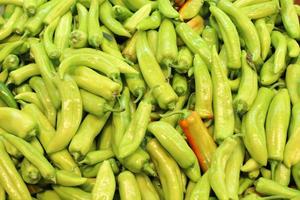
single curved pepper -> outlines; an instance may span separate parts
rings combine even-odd
[[[291,109],[290,104],[290,98],[287,89],[280,89],[274,97],[271,102],[268,110],[268,114],[266,120],[266,136],[268,155],[268,159],[274,161],[279,161],[279,162],[283,160],[284,151],[286,142],[288,129],[290,118]],[[280,115],[277,114],[280,113]]]
[[[22,9],[20,7],[16,7],[14,10],[14,11],[11,16],[1,28],[0,33],[0,40],[2,40],[8,37],[13,31],[14,24],[16,23],[18,19],[22,14]]]
[[[286,64],[285,63],[286,58],[285,57],[287,53],[287,41],[284,35],[282,34],[278,31],[272,31],[271,36],[272,45],[275,47],[274,60],[274,68],[273,70],[275,74],[280,72],[284,69]]]
[[[294,105],[292,109],[292,115],[289,127],[289,134],[288,132],[289,138],[286,144],[284,152],[284,164],[288,167],[290,167],[294,165],[300,161],[300,156],[299,152],[300,148],[298,146],[298,142],[300,138],[300,130],[299,126],[300,122],[300,103],[298,103]]]
[[[255,21],[255,27],[258,34],[260,40],[261,50],[261,57],[263,61],[266,59],[270,50],[271,44],[271,37],[267,27],[266,20],[263,18]]]
[[[48,56],[49,56],[50,59],[57,59],[60,57],[61,51],[60,52],[56,44],[54,44],[54,33],[57,27],[59,20],[60,19],[56,19],[48,25],[45,29],[43,36],[43,43]]]
[[[294,2],[291,0],[279,0],[281,8],[280,10],[281,12],[282,21],[285,29],[290,37],[291,37],[295,39],[299,39],[300,37],[300,27],[298,18],[295,7],[294,6]]]
[[[134,63],[136,63],[137,57],[136,52],[136,48],[137,34],[138,36],[137,31],[132,37],[128,39],[123,50],[122,51],[122,55],[127,59]]]
[[[69,11],[61,17],[57,25],[55,32],[54,39],[54,43],[60,52],[69,47],[70,39],[72,28],[72,15],[71,11]]]
[[[237,144],[236,148],[232,153],[226,164],[225,173],[225,181],[229,198],[232,199],[238,200],[239,199],[238,194],[239,186],[240,172],[241,168],[244,158],[245,154],[245,150],[244,146],[242,142],[239,138],[236,138]]]
[[[99,16],[102,23],[115,34],[118,35],[127,37],[131,37],[131,35],[123,26],[120,22],[115,19],[114,18],[112,10],[113,8],[109,1],[106,1],[100,5],[99,12]]]
[[[176,63],[171,65],[171,67],[175,68],[175,70],[179,73],[184,73],[188,72],[188,70],[192,67],[193,61],[193,55],[191,51],[185,46],[179,48],[178,52],[177,59]]]
[[[120,198],[126,200],[136,199],[137,200],[141,200],[141,193],[138,186],[135,176],[129,171],[122,171],[118,176],[118,182],[119,188]]]
[[[195,106],[195,111],[199,114],[201,118],[209,118],[209,119],[213,118],[212,103],[213,96],[212,89],[213,91],[211,77],[208,71],[207,66],[198,54],[197,53],[194,57],[194,67],[195,87],[195,95],[196,99]]]
[[[92,199],[97,200],[105,199],[110,200],[112,200],[114,196],[116,185],[116,183],[114,175],[110,164],[109,161],[104,161],[100,168],[98,173],[97,176],[95,184],[92,191]]]
[[[290,182],[291,170],[291,169],[286,167],[283,163],[278,163],[275,169],[274,174],[274,179],[272,179],[281,185],[286,186],[288,186]]]
[[[18,107],[16,101],[15,101],[12,93],[11,92],[4,83],[0,82],[0,99],[5,102],[8,107],[11,107],[17,109]]]
[[[114,153],[113,153],[112,149],[107,149],[105,150],[97,150],[88,152],[84,158],[84,159],[79,162],[81,164],[93,165],[108,159],[114,157]]]
[[[180,19],[183,20],[190,19],[194,17],[198,14],[202,7],[204,2],[203,0],[188,0],[181,6],[180,7],[179,11]]]
[[[98,48],[100,45],[102,41],[103,37],[102,30],[101,32],[99,21],[99,12],[100,4],[98,0],[91,0],[90,3],[90,8],[88,14],[88,43],[92,46],[96,48]]]
[[[142,199],[154,200],[158,200],[160,199],[158,194],[155,189],[153,184],[152,183],[150,179],[147,175],[140,173],[135,175],[137,183],[141,192]]]
[[[239,69],[241,66],[241,58],[240,60],[241,54],[241,50],[239,36],[235,26],[227,14],[225,14],[222,10],[215,6],[210,6],[210,10],[212,14],[215,18],[219,26],[220,31],[223,39],[227,57],[227,66],[230,68],[235,69]]]
[[[240,114],[244,114],[245,113],[250,109],[254,102],[257,94],[258,88],[258,78],[256,73],[248,63],[247,57],[247,53],[243,50],[241,59],[242,61],[242,68],[241,83],[240,81],[238,92],[233,101],[233,106],[235,110],[236,111]]]
[[[176,161],[180,167],[184,168],[185,169],[191,167],[196,161],[196,156],[187,144],[181,135],[176,130],[176,129],[166,122],[160,121],[156,121],[158,122],[153,122],[149,123],[148,127],[148,131],[152,133],[157,139],[160,143],[171,155]]]
[[[298,190],[290,188],[286,186],[283,186],[278,183],[277,183],[274,181],[260,177],[258,180],[255,184],[255,189],[260,193],[267,195],[277,195],[283,198],[291,199],[292,198],[300,195],[300,193]]]
[[[174,90],[178,96],[182,96],[186,94],[188,89],[188,83],[186,77],[177,73],[176,72],[173,76],[172,82],[172,86]]]
[[[104,126],[107,120],[110,115],[110,111],[109,113],[107,113],[101,117],[97,117],[93,115],[89,114],[84,118],[77,131],[75,136],[71,139],[71,142],[69,146],[69,150],[70,152],[76,160],[81,160],[88,152],[92,144],[94,139],[100,132]]]
[[[118,151],[119,153],[119,157],[122,158],[128,156],[138,149],[144,137],[146,132],[147,126],[150,120],[150,116],[152,107],[152,104],[146,99],[140,102],[137,109],[135,113],[133,114],[132,119],[127,128],[120,142]]]
[[[18,41],[6,43],[4,47],[2,49],[1,47],[0,54],[0,60],[1,62],[5,60],[5,58],[15,50],[24,44],[24,41],[20,40]]]
[[[1,172],[0,179],[1,185],[5,190],[11,198],[18,200],[30,200],[32,199],[28,190],[26,186],[18,172],[15,167],[11,159],[7,153],[3,144],[2,139],[0,142],[0,153],[1,157],[0,162],[0,174]]]
[[[137,55],[139,63],[140,69],[147,84],[152,90],[153,95],[157,100],[160,107],[164,109],[173,109],[178,98],[176,94],[168,82],[165,81],[165,78],[149,46],[146,36],[146,32],[139,32],[136,47]],[[155,74],[155,77],[152,75]]]
[[[70,39],[70,45],[74,48],[82,48],[86,46],[87,45],[88,29],[88,11],[82,4],[78,3],[76,5],[78,16],[78,25],[77,29],[76,29],[71,32]]]
[[[38,98],[42,105],[44,109],[43,111],[46,115],[51,124],[54,126],[56,121],[56,113],[57,113],[55,108],[51,101],[50,96],[46,88],[45,82],[44,82],[42,78],[38,77],[33,77],[29,80],[29,84],[32,89],[36,92]]]
[[[209,135],[208,131],[197,112],[188,112],[184,114],[183,119],[180,120],[179,123],[187,138],[188,142],[193,150],[197,157],[202,170],[207,171],[210,166],[212,157],[217,147],[212,137]]]
[[[213,88],[213,100],[214,118],[215,122],[214,131],[214,137],[217,142],[221,142],[223,140],[227,137],[233,135],[234,125],[234,117],[233,112],[232,99],[231,90],[224,73],[222,72],[221,65],[221,61],[218,55],[215,47],[213,47],[212,52],[212,60],[211,73]]]
[[[149,32],[148,30],[146,34],[147,36],[147,40],[150,48],[153,54],[156,55],[158,43],[158,31],[154,30],[149,30]]]
[[[225,1],[221,1],[216,5],[223,11],[230,16],[237,28],[245,42],[247,48],[252,57],[252,59],[254,63],[258,63],[259,62],[261,58],[260,57],[261,53],[260,42],[257,32],[254,25],[248,17],[237,8],[230,2],[227,0],[223,0]]]
[[[40,152],[29,143],[22,139],[8,133],[4,133],[6,134],[2,134],[2,135],[5,139],[16,147],[24,156],[27,159],[38,168],[40,172],[43,177],[44,178],[51,181],[55,183],[56,181],[56,177],[55,170],[48,160],[44,157],[42,153]]]
[[[268,109],[274,94],[272,90],[264,87],[261,87],[258,91],[257,96],[251,108],[243,118],[242,124],[242,128],[243,140],[246,147],[252,158],[257,161],[260,165],[265,166],[267,162],[268,155],[266,143],[265,129],[264,127]]]
[[[176,25],[176,31],[177,33],[190,50],[195,54],[199,54],[204,61],[207,65],[210,65],[212,60],[211,55],[211,53],[208,45],[195,31],[194,32],[190,26],[185,23],[178,23],[180,24]]]
[[[237,146],[237,140],[230,137],[227,137],[216,150],[212,157],[211,165],[209,171],[209,179],[210,185],[213,190],[218,198],[224,200],[229,199],[229,196],[225,180],[226,177],[225,174],[226,165],[232,153],[235,149]]]
[[[165,17],[170,18],[175,18],[175,19],[179,17],[179,13],[173,8],[170,1],[166,0],[158,0],[158,8],[159,10]]]
[[[286,79],[285,77],[286,84],[292,104],[295,105],[299,102],[300,102],[300,92],[298,88],[300,87],[300,82],[299,78],[300,74],[300,65],[298,64],[291,64],[287,67],[286,72]]]
[[[133,14],[128,8],[122,5],[115,5],[114,7],[113,5],[112,12],[114,17],[115,15],[115,18],[119,21],[123,22],[124,21],[128,18],[132,16]]]
[[[141,21],[138,24],[136,28],[138,29],[136,30],[144,31],[152,29],[157,29],[160,25],[162,20],[161,17],[162,19],[160,12],[157,10],[155,10],[151,15],[145,18]]]
[[[300,47],[298,43],[295,39],[290,38],[289,36],[285,35],[286,37],[287,42],[287,46],[288,56],[292,58],[293,58],[297,57],[300,53]]]
[[[83,89],[96,95],[98,95],[106,99],[107,100],[113,100],[119,94],[121,90],[121,86],[117,83],[87,67],[80,67],[82,66],[75,68],[72,74],[72,76],[76,82],[79,87]]]
[[[97,139],[97,145],[96,149],[101,150],[111,150],[112,148],[112,133],[113,135],[112,128],[112,120],[110,117],[110,119],[105,125],[102,131],[101,131],[100,135]]]
[[[281,76],[284,72],[286,65],[284,65],[284,69],[283,67],[280,72],[276,73],[274,73],[274,55],[272,55],[263,65],[260,71],[260,83],[265,86],[270,85],[276,82]]]
[[[241,168],[241,171],[244,172],[248,172],[256,170],[260,168],[261,166],[252,158],[251,158],[248,160],[247,161]]]
[[[71,140],[75,134],[78,128],[82,118],[82,102],[80,94],[78,87],[72,77],[66,75],[63,81],[58,81],[57,85],[59,89],[60,94],[62,103],[61,113],[62,117],[62,123],[59,124],[56,135],[52,139],[48,144],[46,148],[47,152],[50,153],[56,152],[65,148]]]
[[[36,93],[32,92],[22,92],[24,93],[17,94],[14,98],[18,101],[24,101],[26,102],[35,104],[41,111],[44,109],[42,104],[39,99]]]
[[[158,8],[157,7],[157,2],[153,1],[145,0],[124,0],[123,2],[123,6],[126,6],[128,8],[132,11],[136,11],[142,7],[147,4],[151,4],[151,7],[154,9]]]
[[[219,41],[217,32],[212,26],[206,25],[204,29],[203,28],[202,37],[205,42],[206,42],[210,49],[211,48],[214,46],[216,46],[216,49],[219,50]]]
[[[3,70],[11,71],[16,70],[19,66],[19,57],[13,54],[10,54],[4,59],[3,64]]]
[[[63,1],[59,1],[48,13],[44,18],[42,23],[49,24],[56,19],[61,17],[70,10],[73,5],[75,4],[76,0],[67,0]]]
[[[164,149],[159,143],[156,139],[152,139],[147,143],[146,148],[146,149],[149,153],[153,161],[159,176],[162,185],[164,196],[166,200],[179,200],[183,199],[183,194],[181,182],[180,171],[179,167],[176,162],[172,158]]]

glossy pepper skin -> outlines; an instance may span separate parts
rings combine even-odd
[[[267,162],[268,155],[266,143],[265,128],[264,126],[267,114],[268,109],[274,94],[272,90],[267,88],[261,87],[258,91],[257,96],[251,108],[248,112],[243,118],[242,124],[242,128],[243,140],[246,147],[252,158],[257,161],[260,165],[265,166]]]
[[[289,93],[287,89],[280,89],[273,99],[269,107],[268,114],[266,120],[266,136],[268,155],[268,159],[278,161],[282,161],[283,159],[284,151],[286,142],[289,123],[291,110]],[[277,114],[280,113],[280,115]]]
[[[211,164],[212,157],[215,152],[217,148],[217,146],[208,131],[197,112],[192,112],[184,118],[179,121],[179,123],[183,131],[187,138],[188,142],[196,155],[202,170],[207,171],[209,168]]]

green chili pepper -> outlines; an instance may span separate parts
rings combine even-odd
[[[180,15],[180,19],[184,20],[193,18],[194,17],[198,14],[202,7],[204,2],[201,0],[194,0],[192,1],[186,1],[180,8],[179,13]]]
[[[29,162],[25,157],[21,163],[20,172],[21,170],[21,175],[24,181],[29,184],[37,184],[40,180],[41,179],[41,175],[38,168],[37,168],[30,162]]]
[[[3,145],[4,145],[6,150],[9,155],[13,158],[19,159],[23,157],[23,156],[19,150],[6,140],[5,139],[5,138],[2,139]],[[6,132],[2,130],[4,129],[0,129],[0,135],[4,133]],[[18,162],[19,164],[19,161]]]
[[[212,81],[206,65],[199,55],[196,54],[194,58],[194,66],[195,88],[196,101],[195,104],[195,111],[199,114],[201,118],[211,118],[213,117],[212,104],[212,96],[213,98],[212,91]]]
[[[176,129],[166,122],[160,121],[156,122],[151,122],[148,126],[148,131],[152,133],[158,140],[163,147],[168,151],[181,167],[186,169],[190,167],[196,162],[196,158],[193,152],[182,137],[176,130]]]
[[[150,155],[152,160],[153,160],[155,166],[162,185],[165,200],[176,200],[183,199],[183,194],[181,182],[181,177],[179,177],[180,173],[180,170],[177,164],[169,154],[164,149],[159,143],[156,139],[151,139],[147,144],[146,148]]]
[[[93,196],[89,193],[85,192],[82,190],[78,188],[74,187],[67,187],[55,185],[51,186],[61,199],[70,200],[80,199],[81,200],[90,200],[92,197]]]
[[[266,121],[266,137],[267,141],[268,159],[278,161],[282,161],[283,159],[285,144],[286,144],[287,134],[290,118],[291,109],[290,104],[290,98],[287,89],[280,89],[274,97],[269,107],[268,113]],[[280,113],[280,115],[277,114]]]
[[[171,67],[175,68],[175,70],[179,73],[185,73],[192,67],[193,61],[193,56],[191,52],[188,48],[184,46],[185,47],[181,47],[178,51],[177,59],[176,63],[172,63]]]
[[[278,31],[272,31],[271,36],[272,41],[272,45],[275,47],[274,60],[274,68],[273,70],[275,74],[281,72],[285,67],[285,58],[287,51],[287,41],[284,35],[282,34]]]
[[[230,156],[236,147],[237,147],[238,141],[230,137],[227,137],[216,150],[212,158],[211,165],[209,171],[209,182],[211,187],[216,194],[219,199],[229,199],[229,194],[228,192],[225,178],[226,178],[225,174],[226,164],[227,164],[230,157]]]
[[[15,88],[14,93],[19,94],[25,92],[32,92],[33,91],[31,87],[30,88],[29,84],[25,83]]]
[[[98,137],[97,142],[97,149],[100,150],[107,150],[112,149],[112,133],[113,135],[112,128],[112,122],[111,117],[110,119],[105,125],[103,129]]]
[[[139,23],[136,28],[138,29],[136,30],[144,31],[152,29],[156,29],[160,26],[161,22],[161,16],[160,12],[156,10],[157,11],[155,11],[149,16],[145,18],[141,21]]]
[[[20,61],[18,56],[13,54],[10,54],[4,59],[3,64],[3,70],[11,71],[16,70],[19,66],[19,61]]]
[[[42,153],[41,153],[29,143],[22,139],[8,133],[4,133],[6,134],[2,134],[2,136],[17,148],[24,156],[26,158],[33,164],[38,168],[42,176],[46,179],[51,181],[55,183],[56,181],[55,169],[53,167],[49,162],[43,155]]]
[[[274,181],[275,181],[281,185],[286,186],[288,186],[290,182],[291,169],[286,167],[284,164],[280,163],[276,166],[276,168],[274,174]]]
[[[114,17],[115,15],[115,18],[119,21],[123,22],[124,21],[128,18],[132,16],[133,14],[127,7],[120,5],[115,5],[114,7],[113,5],[112,12]]]
[[[111,104],[113,103],[109,103],[104,99],[103,98],[86,91],[87,90],[80,89],[81,99],[82,97],[83,110],[98,117],[102,117],[105,114],[110,111],[117,111],[119,110],[114,110]]]
[[[108,78],[104,76],[99,74],[93,70],[86,67],[78,67],[73,71],[72,75],[74,79],[79,87],[86,90],[87,91],[95,94],[101,96],[107,100],[112,100],[120,93],[121,87],[118,83],[114,82]]]
[[[62,123],[59,124],[56,135],[52,139],[49,143],[46,148],[48,153],[52,153],[61,150],[65,148],[75,134],[80,124],[82,117],[82,102],[79,90],[76,83],[71,76],[65,76],[64,81],[58,81],[57,86],[59,90],[62,102],[61,114],[62,116]]]
[[[280,0],[281,12],[282,21],[285,29],[290,37],[295,39],[299,39],[300,37],[300,27],[298,17],[294,5],[293,1],[289,0]]]
[[[244,172],[248,172],[256,170],[260,168],[261,166],[252,158],[251,158],[248,160],[247,161],[241,168],[241,171]]]
[[[0,142],[0,155],[1,153],[0,168],[1,168],[0,173],[1,173],[0,178],[1,185],[12,199],[21,200],[31,200],[31,197],[29,192],[26,186],[21,177],[17,171],[11,159],[8,154],[7,154],[4,146],[2,140]]]
[[[84,158],[84,159],[79,162],[81,164],[93,165],[103,161],[110,158],[114,157],[114,154],[112,150],[110,149],[106,149],[108,150],[100,150],[92,151],[88,152]]]
[[[14,53],[13,51],[17,49],[19,47],[24,44],[24,41],[20,40],[18,41],[6,43],[4,47],[2,49],[1,47],[0,54],[0,60],[1,62],[5,60],[5,59],[9,54]]]
[[[96,48],[99,47],[102,41],[103,37],[102,31],[101,31],[98,18],[99,18],[99,11],[100,5],[98,0],[91,0],[90,7],[88,15],[88,43],[92,46]]]
[[[185,23],[179,23],[176,27],[176,31],[177,33],[190,50],[195,54],[199,54],[204,61],[207,65],[210,65],[212,60],[211,55],[211,53],[208,45],[195,31],[194,32],[190,26]]]
[[[56,119],[56,111],[54,106],[51,101],[50,96],[46,88],[46,84],[44,82],[42,78],[38,77],[32,77],[29,82],[29,84],[31,87],[36,93],[38,98],[42,104],[43,108],[45,109],[44,111],[48,119],[52,125],[53,126],[55,125]]]
[[[213,88],[213,106],[215,119],[214,134],[214,138],[219,142],[223,140],[227,137],[233,134],[234,126],[234,120],[232,102],[231,90],[224,73],[222,72],[220,59],[216,51],[215,46],[212,51],[212,56],[213,60],[212,61],[211,72]]]
[[[192,190],[190,195],[189,200],[196,200],[200,198],[204,200],[208,200],[209,198],[210,190],[209,175],[209,171],[207,171],[195,185]]]
[[[139,190],[139,188],[135,177],[131,172],[127,171],[124,171],[119,174],[118,179],[119,188],[120,198],[126,200],[134,199],[138,200],[141,199],[141,193]]]
[[[17,21],[14,25],[14,32],[16,32],[18,34],[23,34],[25,29],[25,25],[29,17],[24,11],[23,14],[19,17]]]
[[[170,1],[166,0],[158,0],[158,8],[159,10],[165,17],[170,18],[179,18],[179,14],[172,6]]]
[[[249,178],[254,180],[257,179],[260,173],[260,170],[256,169],[258,170],[255,170],[248,172],[248,176]]]
[[[142,199],[153,200],[158,200],[160,199],[158,194],[155,189],[153,184],[152,183],[150,179],[147,175],[143,174],[140,173],[135,175],[137,183],[139,187],[139,190],[143,192],[141,192]]]
[[[56,178],[57,184],[61,185],[62,186],[76,186],[83,185],[87,180],[87,178],[82,177],[77,174],[74,173],[70,171],[62,170],[56,170]]]
[[[270,34],[267,27],[266,20],[263,18],[255,21],[255,24],[256,30],[258,34],[260,41],[261,50],[261,54],[262,60],[265,60],[267,57],[270,50],[271,44],[271,39]]]
[[[272,15],[278,13],[280,10],[279,2],[276,0],[272,0],[274,1],[269,1],[263,2],[241,7],[241,11],[247,15],[250,19],[258,19]]]
[[[134,65],[133,68],[140,72],[138,74],[125,74],[125,79],[128,87],[130,91],[137,99],[135,100],[136,102],[140,100],[144,95],[146,91],[146,85],[143,79],[139,69],[139,67],[138,65]]]
[[[122,158],[128,156],[138,149],[144,137],[146,132],[147,126],[150,120],[150,116],[152,107],[152,105],[147,99],[140,102],[136,111],[133,115],[132,118],[131,122],[129,123],[127,128],[119,144],[119,149],[118,147],[119,157]]]
[[[9,107],[15,108],[17,109],[18,107],[16,101],[15,101],[12,93],[11,92],[4,83],[0,82],[0,99],[6,103]]]
[[[296,77],[299,77],[300,73],[300,68],[299,64],[292,64],[288,66],[286,70],[286,83],[287,87],[291,100],[292,104],[295,105],[298,103],[296,102],[300,102],[300,93],[298,89],[300,85],[299,79]]]
[[[59,58],[61,53],[58,48],[56,44],[54,44],[53,38],[54,32],[58,24],[59,20],[60,19],[56,19],[47,26],[43,35],[43,41],[45,49],[50,59],[55,59]]]
[[[99,14],[101,22],[109,29],[115,34],[118,35],[127,37],[131,37],[130,33],[124,28],[120,22],[115,19],[114,18],[112,8],[113,10],[112,5],[108,2],[110,1],[106,1],[100,5]]]
[[[102,51],[103,51],[108,54],[121,59],[124,59],[121,52],[119,47],[112,32],[104,26],[101,26],[102,31],[104,36],[102,42],[100,46],[101,46]],[[129,62],[131,61],[126,61]]]
[[[241,83],[240,81],[238,92],[234,99],[233,104],[234,108],[239,114],[243,114],[247,112],[250,109],[254,102],[257,94],[258,88],[258,78],[256,73],[251,67],[248,63],[247,57],[247,53],[244,51],[242,51],[242,68]]]
[[[78,3],[77,2],[76,6],[78,14],[78,25],[77,29],[76,29],[71,32],[70,39],[70,45],[74,48],[82,48],[86,46],[87,45],[88,29],[88,11],[82,4]]]
[[[173,90],[169,83],[165,81],[165,78],[151,50],[147,41],[146,34],[145,32],[140,32],[138,36],[136,47],[137,55],[139,63],[140,69],[147,84],[153,91],[153,95],[157,100],[160,107],[164,109],[173,109],[178,98],[176,94]],[[155,74],[155,77],[152,75]]]
[[[61,17],[70,10],[71,6],[73,6],[74,5],[76,1],[74,0],[67,0],[63,2],[61,1],[60,1],[52,8],[44,18],[43,21],[45,24],[49,24],[56,19]]]
[[[6,82],[9,75],[9,74],[8,70],[3,70],[0,74],[0,82],[5,83]]]
[[[154,30],[150,30],[148,31],[147,32],[147,40],[150,48],[153,54],[156,55],[158,43],[158,31]]]
[[[283,186],[278,183],[277,183],[274,181],[260,177],[258,180],[255,184],[255,189],[260,193],[267,195],[279,195],[283,198],[291,199],[292,198],[300,195],[300,193],[298,190],[290,188],[286,186]]]
[[[178,53],[177,45],[176,40],[176,33],[173,25],[171,21],[167,19],[164,19],[161,24],[159,28],[158,37],[158,43],[156,55],[157,61],[161,64],[166,65],[164,66],[168,67],[173,63],[175,63]]]
[[[49,96],[55,108],[59,108],[60,106],[60,100],[58,92],[54,84],[53,79],[53,72],[55,71],[52,64],[47,56],[46,57],[46,52],[44,47],[42,43],[34,43],[32,44],[31,45],[31,51],[42,77],[45,81],[45,85],[49,94]]]
[[[1,28],[0,33],[0,40],[2,40],[8,37],[13,31],[14,24],[16,23],[18,19],[22,14],[22,9],[20,7],[16,7],[13,12],[11,16]]]
[[[55,32],[54,39],[54,43],[58,50],[58,51],[62,52],[64,49],[69,47],[71,31],[72,27],[72,13],[69,11],[61,17],[57,25]]]
[[[294,39],[293,39],[286,35],[287,45],[288,56],[292,58],[297,57],[300,53],[300,48],[298,42]]]
[[[216,46],[216,49],[219,50],[219,42],[218,35],[215,29],[212,27],[208,25],[206,26],[205,27],[202,32],[202,37],[205,42],[206,42],[210,49],[211,48],[214,46]]]
[[[123,50],[122,51],[122,55],[127,59],[134,63],[136,63],[137,58],[136,51],[136,47],[137,35],[139,34],[135,33],[132,37],[128,39]]]
[[[42,104],[39,99],[36,93],[32,92],[25,92],[20,94],[19,94],[14,97],[17,101],[24,101],[26,102],[35,104],[42,112],[43,110],[44,109]]]
[[[48,199],[55,200],[61,200],[57,193],[55,191],[51,190],[47,190],[41,193],[38,193],[37,195],[37,199],[40,200],[50,200]]]
[[[37,1],[35,0],[23,0],[23,8],[29,16],[31,16],[35,15],[38,5],[37,6]]]
[[[237,138],[237,144],[236,148],[232,153],[226,164],[225,173],[225,181],[227,188],[228,195],[230,199],[239,199],[238,196],[239,185],[240,173],[241,168],[244,158],[245,153],[245,149],[243,144],[241,140]]]
[[[239,191],[238,194],[240,195],[244,193],[246,189],[253,185],[254,181],[254,180],[247,178],[241,178],[240,181]]]
[[[175,73],[172,80],[172,86],[174,90],[178,96],[182,96],[186,94],[188,89],[188,85],[186,77],[177,73]]]
[[[223,11],[230,16],[237,28],[245,42],[247,48],[252,57],[252,59],[254,63],[258,63],[260,60],[261,51],[260,44],[259,36],[258,35],[254,25],[248,17],[237,8],[230,2],[226,0],[224,1],[219,1],[218,6]]]
[[[241,55],[241,51],[239,37],[238,33],[235,26],[228,16],[220,9],[218,7],[214,6],[210,6],[210,10],[213,16],[215,17],[219,27],[224,43],[225,48],[227,53],[227,64],[229,68],[237,69],[241,67],[241,58],[240,60]]]
[[[284,65],[285,67],[281,69],[282,70],[278,73],[274,73],[274,55],[272,55],[263,65],[260,72],[260,83],[263,85],[270,85],[276,82],[280,77],[283,73],[285,69],[286,65]]]
[[[88,152],[92,144],[94,139],[100,132],[104,126],[107,120],[110,115],[110,111],[100,118],[93,115],[89,114],[85,117],[83,121],[80,125],[78,129],[69,146],[69,150],[76,160],[81,160],[83,156],[85,156]]]
[[[9,19],[13,13],[17,5],[15,4],[11,4],[10,2],[6,2],[7,6],[6,4],[3,10],[3,16],[5,20]],[[23,0],[22,1],[20,5],[21,7],[23,4]]]
[[[104,198],[105,199],[113,199],[115,191],[116,185],[116,183],[114,175],[110,164],[109,161],[104,161],[100,168],[98,173],[97,176],[95,184],[92,191],[92,199],[99,200]],[[121,187],[121,186],[122,185],[118,186]]]
[[[251,108],[248,112],[243,118],[242,127],[242,131],[244,143],[248,151],[253,159],[263,166],[267,165],[267,159],[268,155],[267,151],[265,131],[264,125],[268,109],[274,94],[271,90],[267,88],[261,87],[258,91],[257,96]]]

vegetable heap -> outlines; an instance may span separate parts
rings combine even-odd
[[[0,199],[23,200],[37,199],[42,200],[111,200],[115,199],[128,200],[210,200],[214,199],[227,200],[300,199],[300,46],[300,27],[299,23],[300,7],[291,0],[178,0],[174,2],[164,0],[0,0],[3,11],[0,17],[0,124]]]

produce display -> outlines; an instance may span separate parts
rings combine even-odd
[[[300,27],[299,22],[300,6],[289,0],[123,0],[0,0],[0,93],[0,200],[160,200],[252,200],[285,199],[300,200]]]

